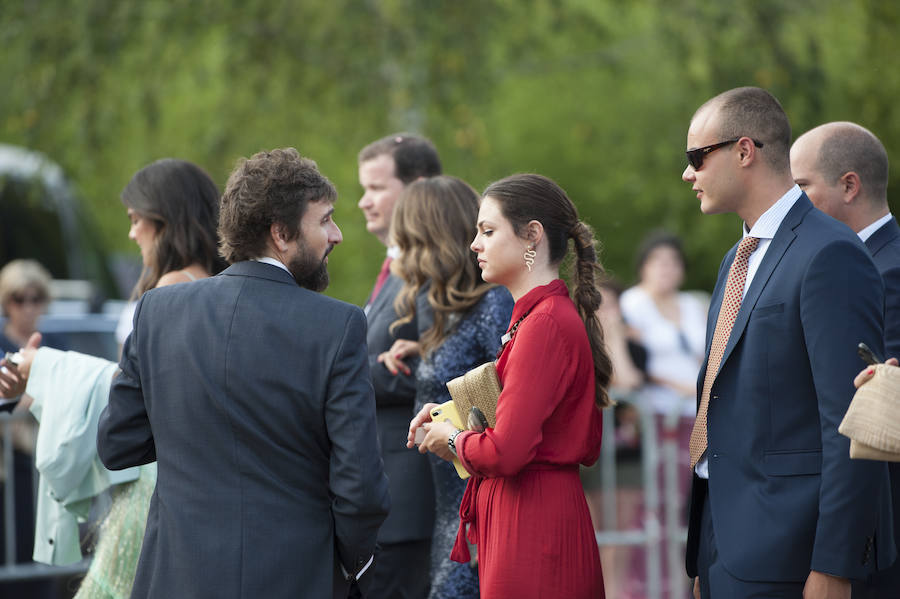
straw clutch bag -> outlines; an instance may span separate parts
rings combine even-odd
[[[875,367],[875,373],[871,379],[858,389],[838,430],[842,434],[851,439],[850,458],[890,461],[900,461],[900,368],[878,363]]]
[[[488,427],[494,428],[496,421],[496,408],[501,389],[494,362],[488,362],[469,371],[463,375],[448,382],[447,387],[459,414],[463,419],[467,419],[471,414],[473,407],[477,407],[484,416]]]

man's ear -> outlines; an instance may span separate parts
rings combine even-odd
[[[854,201],[862,191],[862,185],[858,174],[853,171],[849,171],[839,178],[839,184],[843,193],[843,203],[848,204]]]
[[[283,224],[278,222],[270,224],[270,238],[274,248],[280,252],[285,252],[288,248],[288,239],[287,232]]]

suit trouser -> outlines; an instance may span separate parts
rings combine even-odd
[[[373,579],[370,589],[363,589],[364,599],[423,599],[427,596],[430,580],[430,557],[431,539],[378,545],[373,566]]]
[[[741,581],[728,572],[719,557],[711,514],[709,494],[707,492],[703,506],[697,560],[698,573],[700,580],[701,599],[757,599],[767,598],[780,599],[802,599],[803,583],[761,582]]]

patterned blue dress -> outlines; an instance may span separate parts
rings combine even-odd
[[[501,338],[509,325],[514,302],[508,291],[500,286],[485,293],[481,300],[466,313],[459,316],[451,333],[439,347],[422,359],[416,372],[417,389],[416,412],[426,403],[443,403],[451,399],[446,387],[447,382],[484,363],[495,359]],[[459,478],[452,464],[429,453],[435,490],[435,520],[431,554],[431,584],[430,599],[459,599],[479,597],[479,586],[476,568],[471,565],[452,562],[449,557],[456,538],[459,522],[459,507],[467,482]],[[417,311],[430,310],[422,302],[426,294],[420,293]],[[418,320],[431,323],[430,317]]]

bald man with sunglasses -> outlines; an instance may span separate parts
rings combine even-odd
[[[743,597],[850,598],[850,579],[861,579],[892,562],[896,552],[892,541],[887,468],[883,462],[849,460],[849,440],[836,431],[853,395],[852,379],[862,365],[854,349],[861,340],[880,351],[883,347],[883,285],[867,250],[851,230],[817,210],[793,180],[789,162],[790,124],[779,102],[765,90],[749,87],[729,90],[708,101],[695,112],[687,134],[687,165],[682,178],[692,186],[704,214],[735,212],[743,221],[743,238],[725,255],[711,300],[707,332],[707,357],[697,381],[698,414],[691,440],[692,494],[686,561],[697,598],[738,599]]]

